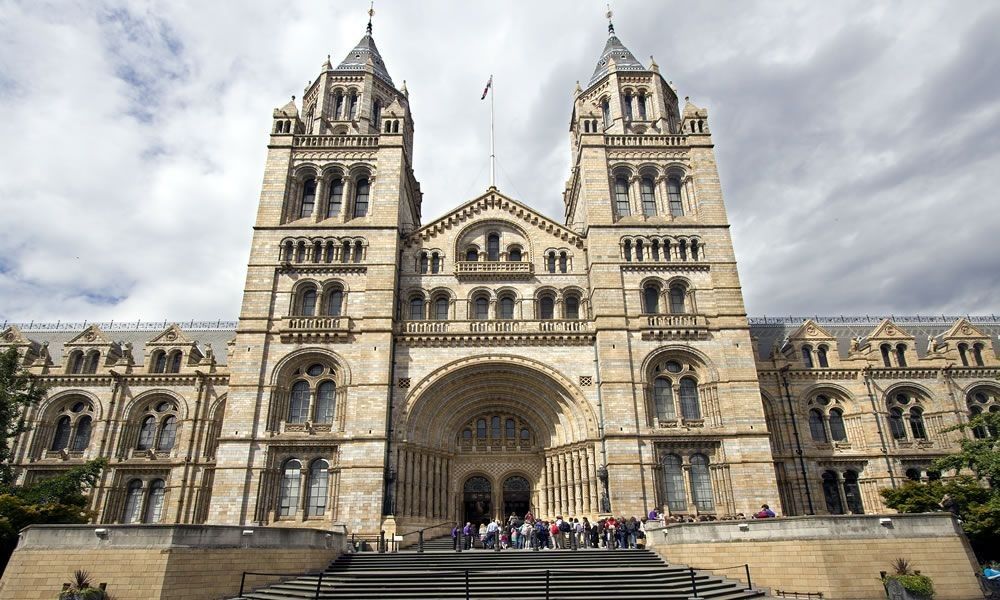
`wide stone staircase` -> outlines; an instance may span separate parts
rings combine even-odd
[[[356,553],[342,555],[322,573],[307,574],[244,594],[235,600],[350,599],[376,598],[380,600],[437,599],[442,598],[569,599],[579,600],[617,598],[640,600],[687,600],[694,597],[717,600],[735,600],[763,597],[763,591],[748,589],[744,582],[664,563],[656,553],[646,550],[505,550],[501,552],[475,550],[458,553],[451,550],[451,538],[447,537],[425,542],[425,552],[405,551],[390,553]]]

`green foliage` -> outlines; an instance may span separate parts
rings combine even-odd
[[[964,468],[971,470],[977,477],[986,481],[993,490],[1000,490],[1000,434],[1000,412],[986,412],[970,420],[969,424],[964,424],[951,428],[945,431],[961,430],[966,431],[973,431],[977,429],[992,434],[982,439],[965,439],[961,441],[961,450],[954,454],[935,460],[933,468],[942,472],[953,471],[957,472]]]
[[[0,487],[10,486],[14,480],[14,471],[10,464],[12,450],[11,446],[14,438],[29,429],[24,417],[27,408],[39,402],[45,396],[45,391],[36,378],[22,369],[19,364],[20,359],[16,348],[12,347],[0,353]]]
[[[912,573],[910,568],[910,564],[908,560],[904,558],[898,558],[892,563],[892,567],[895,575],[908,575]]]
[[[927,575],[905,574],[903,575],[889,575],[885,577],[886,581],[891,580],[895,580],[899,582],[905,590],[917,597],[931,599],[934,595],[934,590],[932,581]]]
[[[103,590],[92,587],[92,581],[89,572],[82,570],[78,570],[74,572],[73,580],[68,588],[62,591],[59,596],[59,600],[110,600],[110,596]]]

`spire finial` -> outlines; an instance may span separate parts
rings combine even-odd
[[[375,13],[374,8],[374,0],[371,0],[370,8],[368,12],[369,19],[366,30],[367,35],[372,35],[372,30],[373,28],[372,23],[372,19]]]
[[[610,7],[610,3],[607,6],[606,18],[607,17],[609,24],[608,26],[609,36],[615,34],[615,32],[612,20],[613,12]]]

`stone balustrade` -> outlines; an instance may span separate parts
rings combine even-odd
[[[584,320],[500,320],[447,321],[427,320],[408,321],[397,324],[397,332],[404,334],[458,334],[507,333],[530,334],[559,333],[592,333],[596,330],[592,322]]]
[[[532,276],[534,269],[534,265],[528,262],[492,261],[456,261],[455,266],[455,276],[462,278],[475,278],[498,279],[523,278]]]
[[[366,148],[375,149],[378,145],[378,136],[359,136],[337,135],[305,135],[294,137],[293,145],[297,147],[345,148]]]
[[[682,135],[605,135],[605,145],[612,147],[661,147],[666,146],[679,147],[683,147],[687,146],[687,138]]]
[[[346,340],[351,330],[351,318],[344,316],[291,316],[282,318],[278,327],[278,333],[284,341],[316,342]]]
[[[708,325],[706,316],[699,314],[659,314],[642,316],[642,335],[644,339],[697,339],[707,336]]]

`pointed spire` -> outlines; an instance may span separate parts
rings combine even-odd
[[[371,37],[373,29],[372,21],[374,13],[375,13],[374,8],[374,0],[371,0],[370,8],[368,12],[369,18],[366,30],[367,35]]]
[[[651,54],[650,59],[650,70],[656,73],[659,73],[659,66],[656,62],[653,56]]]
[[[612,19],[613,15],[613,12],[610,7],[610,3],[607,6],[607,11],[606,16],[608,20],[609,25],[608,26],[609,36],[614,36],[615,32]]]
[[[611,19],[613,14],[609,5],[607,15],[609,23],[609,37],[593,74],[588,84],[588,88],[609,73],[609,65],[613,62],[617,71],[642,71],[646,70],[615,34],[614,27]]]
[[[399,91],[406,97],[408,98],[408,91],[406,83],[406,79],[405,81],[404,79],[401,87]]]
[[[321,67],[324,71],[332,70],[332,66],[331,59],[330,55],[328,54],[325,61]]]

